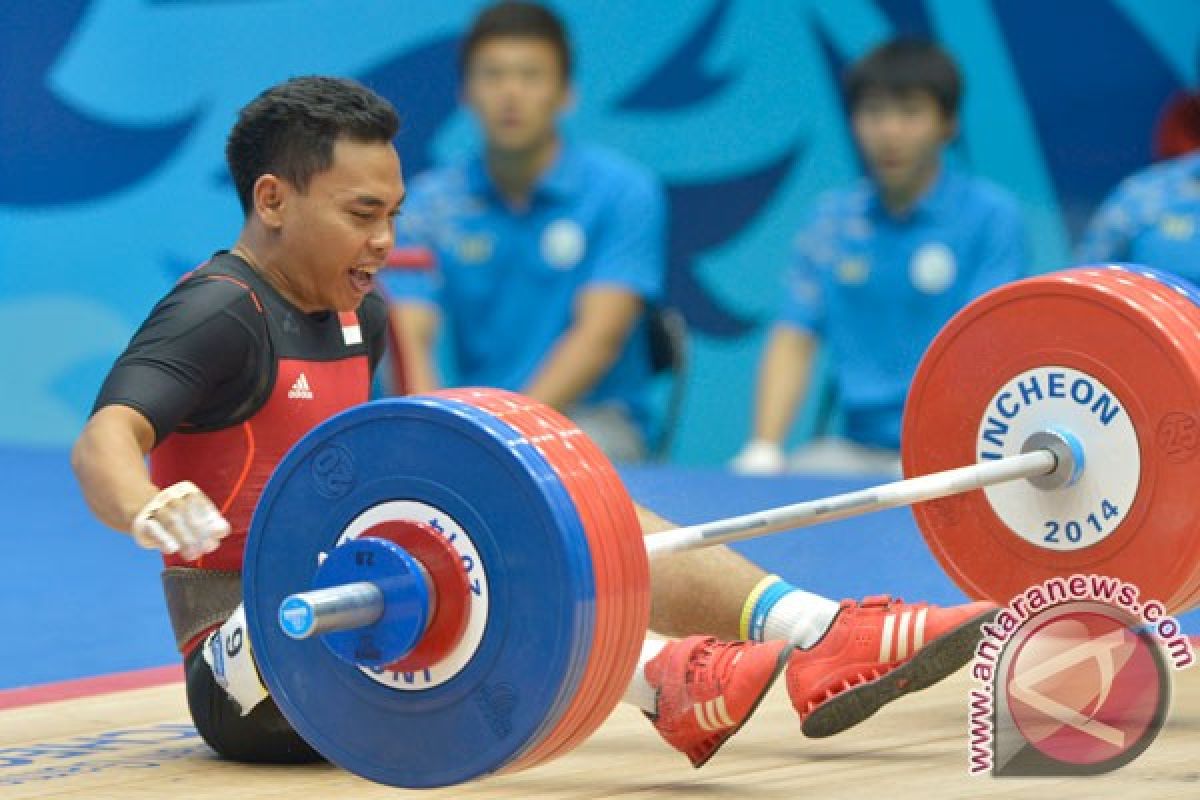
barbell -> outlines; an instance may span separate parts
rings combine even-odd
[[[533,766],[568,751],[596,729],[620,700],[637,661],[649,618],[649,558],[913,503],[919,529],[947,574],[970,596],[1002,603],[1035,582],[1077,572],[1102,573],[1131,582],[1175,611],[1200,600],[1200,504],[1194,496],[1200,398],[1200,291],[1176,277],[1128,264],[1051,273],[998,288],[965,307],[935,338],[916,371],[904,412],[902,460],[908,480],[643,537],[631,500],[611,464],[569,420],[525,397],[500,390],[466,389],[369,403],[341,413],[311,431],[283,458],[262,493],[246,544],[243,582],[249,634],[263,682],[290,723],[324,757],[368,779],[404,787],[442,786]]]

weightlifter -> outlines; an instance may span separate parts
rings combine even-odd
[[[384,304],[373,291],[373,278],[393,245],[393,223],[406,194],[396,149],[397,113],[384,99],[350,80],[305,76],[272,87],[242,109],[227,141],[227,160],[246,217],[238,241],[181,280],[152,310],[108,375],[71,458],[88,505],[102,522],[165,554],[164,589],[178,646],[184,657],[189,708],[200,735],[222,756],[239,761],[297,763],[320,758],[288,725],[262,686],[245,635],[239,576],[251,514],[271,472],[290,446],[326,417],[367,399],[371,373],[380,359],[386,326]],[[626,699],[642,708],[665,740],[700,766],[745,722],[777,676],[786,670],[789,693],[809,735],[829,735],[857,723],[894,698],[947,676],[967,660],[990,607],[981,603],[945,609],[881,598],[839,603],[796,589],[723,548],[709,548],[654,563],[651,627],[680,641],[648,641]],[[639,510],[645,532],[671,527],[649,511]],[[721,642],[697,631],[749,641]]]

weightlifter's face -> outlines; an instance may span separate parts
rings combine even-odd
[[[278,231],[287,271],[279,277],[285,295],[305,311],[335,310],[354,311],[373,287],[374,275],[383,264],[394,242],[394,220],[405,193],[398,154],[390,142],[361,142],[343,138],[335,143],[331,167],[313,176],[303,191],[281,180],[284,200],[278,211]]]

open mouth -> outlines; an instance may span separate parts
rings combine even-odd
[[[354,268],[349,271],[350,281],[358,292],[365,294],[371,291],[374,286],[374,272],[361,268]]]

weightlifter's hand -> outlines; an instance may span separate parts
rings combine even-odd
[[[230,525],[209,498],[190,481],[182,481],[160,491],[136,515],[131,527],[131,535],[138,544],[145,548],[159,550],[166,554],[179,554],[184,560],[191,561],[216,550],[221,540],[231,532]]]

